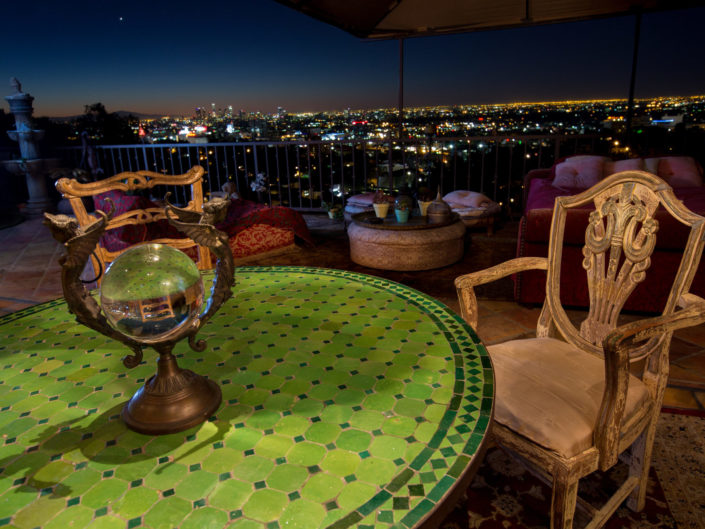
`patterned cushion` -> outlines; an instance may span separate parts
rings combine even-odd
[[[294,244],[294,232],[288,229],[279,228],[265,224],[255,224],[229,238],[229,243],[234,258],[242,258],[277,249]]]

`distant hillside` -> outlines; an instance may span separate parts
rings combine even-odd
[[[163,114],[147,114],[136,112],[121,110],[115,112],[118,116],[123,117],[127,117],[131,115],[139,119],[156,119],[160,118],[164,116]],[[72,121],[82,116],[83,114],[78,115],[55,117],[51,117],[50,119],[57,122],[67,122]]]
[[[131,115],[138,118],[151,119],[157,119],[162,117],[166,114],[143,114],[143,113],[120,110],[114,113],[120,116],[125,117]]]

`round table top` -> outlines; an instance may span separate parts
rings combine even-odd
[[[384,218],[378,218],[374,211],[365,211],[354,214],[351,217],[354,222],[361,226],[368,228],[384,230],[408,230],[431,229],[439,228],[453,224],[460,220],[459,214],[453,213],[444,222],[430,223],[427,216],[414,215],[410,215],[407,222],[401,223],[397,221],[392,208],[390,208],[391,213]]]
[[[462,491],[479,460],[492,412],[494,388],[490,358],[473,331],[447,307],[419,292],[377,277],[335,270],[294,267],[238,267],[234,295],[198,334],[208,342],[205,352],[196,353],[180,342],[174,352],[181,366],[207,376],[221,385],[224,401],[214,416],[201,425],[177,434],[150,437],[126,429],[119,412],[131,395],[155,372],[156,354],[149,348],[142,363],[130,371],[120,363],[125,347],[75,322],[62,299],[0,318],[2,373],[0,400],[3,441],[0,447],[0,525],[49,528],[78,527],[120,528],[157,527],[203,528],[227,526],[240,529],[418,527],[433,519],[440,505]]]

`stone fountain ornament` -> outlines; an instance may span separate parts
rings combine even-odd
[[[100,305],[86,289],[79,277],[114,212],[97,211],[99,219],[82,229],[73,217],[45,213],[45,223],[57,240],[65,245],[67,253],[60,258],[63,292],[69,308],[78,322],[126,345],[134,353],[123,358],[125,367],[132,368],[143,362],[143,348],[151,346],[159,355],[156,373],[135,393],[122,410],[122,418],[130,429],[147,434],[168,434],[188,429],[208,419],[218,408],[222,399],[221,390],[216,383],[189,370],[180,368],[172,352],[177,342],[187,337],[191,349],[200,352],[206,349],[206,341],[196,339],[197,332],[231,296],[234,283],[234,265],[226,234],[213,227],[225,216],[229,201],[216,198],[204,204],[202,213],[177,208],[169,203],[167,194],[166,213],[170,223],[201,246],[209,248],[217,258],[215,274],[209,300],[203,309],[204,289],[200,273],[191,259],[181,251],[165,245],[149,243],[134,247],[119,255],[107,269],[100,288]]]
[[[24,212],[29,216],[39,216],[45,211],[53,209],[54,204],[48,193],[45,176],[60,165],[60,160],[56,158],[44,158],[40,156],[39,141],[44,137],[45,131],[36,129],[32,120],[33,107],[32,103],[34,99],[30,94],[23,92],[20,82],[14,76],[10,81],[10,85],[14,92],[5,98],[15,119],[15,130],[7,132],[8,136],[19,144],[21,160],[8,160],[1,162],[11,174],[19,176],[24,175],[29,195]]]

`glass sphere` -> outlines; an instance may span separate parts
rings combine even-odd
[[[107,268],[100,287],[100,298],[101,306],[110,324],[118,331],[146,343],[157,342],[166,338],[195,319],[203,303],[204,289],[200,273],[194,262],[184,253],[172,247],[160,244],[145,244],[130,249],[119,255]]]

